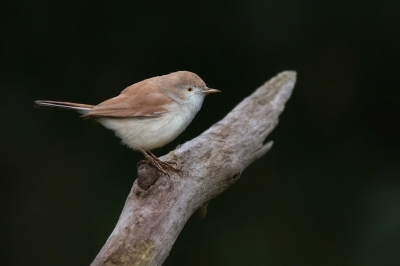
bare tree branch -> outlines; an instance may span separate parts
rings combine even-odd
[[[160,176],[159,172],[147,164],[140,165],[138,171],[138,178],[134,183],[116,227],[91,266],[105,265],[109,266],[134,265],[161,265],[168,255],[175,241],[186,222],[196,210],[221,193],[238,180],[243,170],[253,162],[267,153],[272,146],[272,142],[262,145],[265,139],[278,123],[278,118],[291,94],[296,80],[296,72],[287,71],[281,73],[256,90],[253,94],[246,98],[224,118],[195,139],[185,143],[175,150],[162,157],[163,160],[175,161],[183,173],[171,173],[171,177]]]

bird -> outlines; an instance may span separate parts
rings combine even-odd
[[[161,172],[169,176],[167,170],[178,172],[181,171],[174,162],[162,161],[153,154],[151,150],[161,147],[169,143],[182,133],[192,121],[202,106],[203,101],[206,95],[221,92],[216,89],[208,88],[205,83],[197,74],[187,71],[178,71],[169,74],[150,78],[136,83],[126,88],[117,96],[95,105],[59,101],[39,100],[34,101],[36,106],[73,110],[81,114],[83,118],[94,119],[105,127],[115,132],[116,136],[120,138],[122,143],[134,150],[142,153],[148,162]]]

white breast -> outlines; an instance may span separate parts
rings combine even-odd
[[[174,103],[169,106],[169,112],[159,117],[153,118],[98,118],[97,120],[104,126],[114,131],[116,135],[121,139],[123,143],[135,150],[139,148],[146,150],[151,150],[165,145],[173,140],[184,131],[191,122],[196,114],[198,110],[195,111],[191,108],[184,108],[176,103]]]

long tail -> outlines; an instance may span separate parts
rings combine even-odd
[[[52,101],[42,100],[38,100],[34,102],[36,103],[35,104],[40,107],[45,107],[56,108],[74,110],[82,114],[86,114],[91,111],[94,107],[94,105],[81,104],[77,103],[66,102]]]

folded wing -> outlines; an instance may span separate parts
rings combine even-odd
[[[105,117],[126,118],[130,117],[145,118],[157,117],[160,116],[168,111],[167,106],[173,101],[164,94],[153,84],[146,82],[139,82],[127,88],[118,96],[105,101],[96,106],[89,112],[82,117]]]

